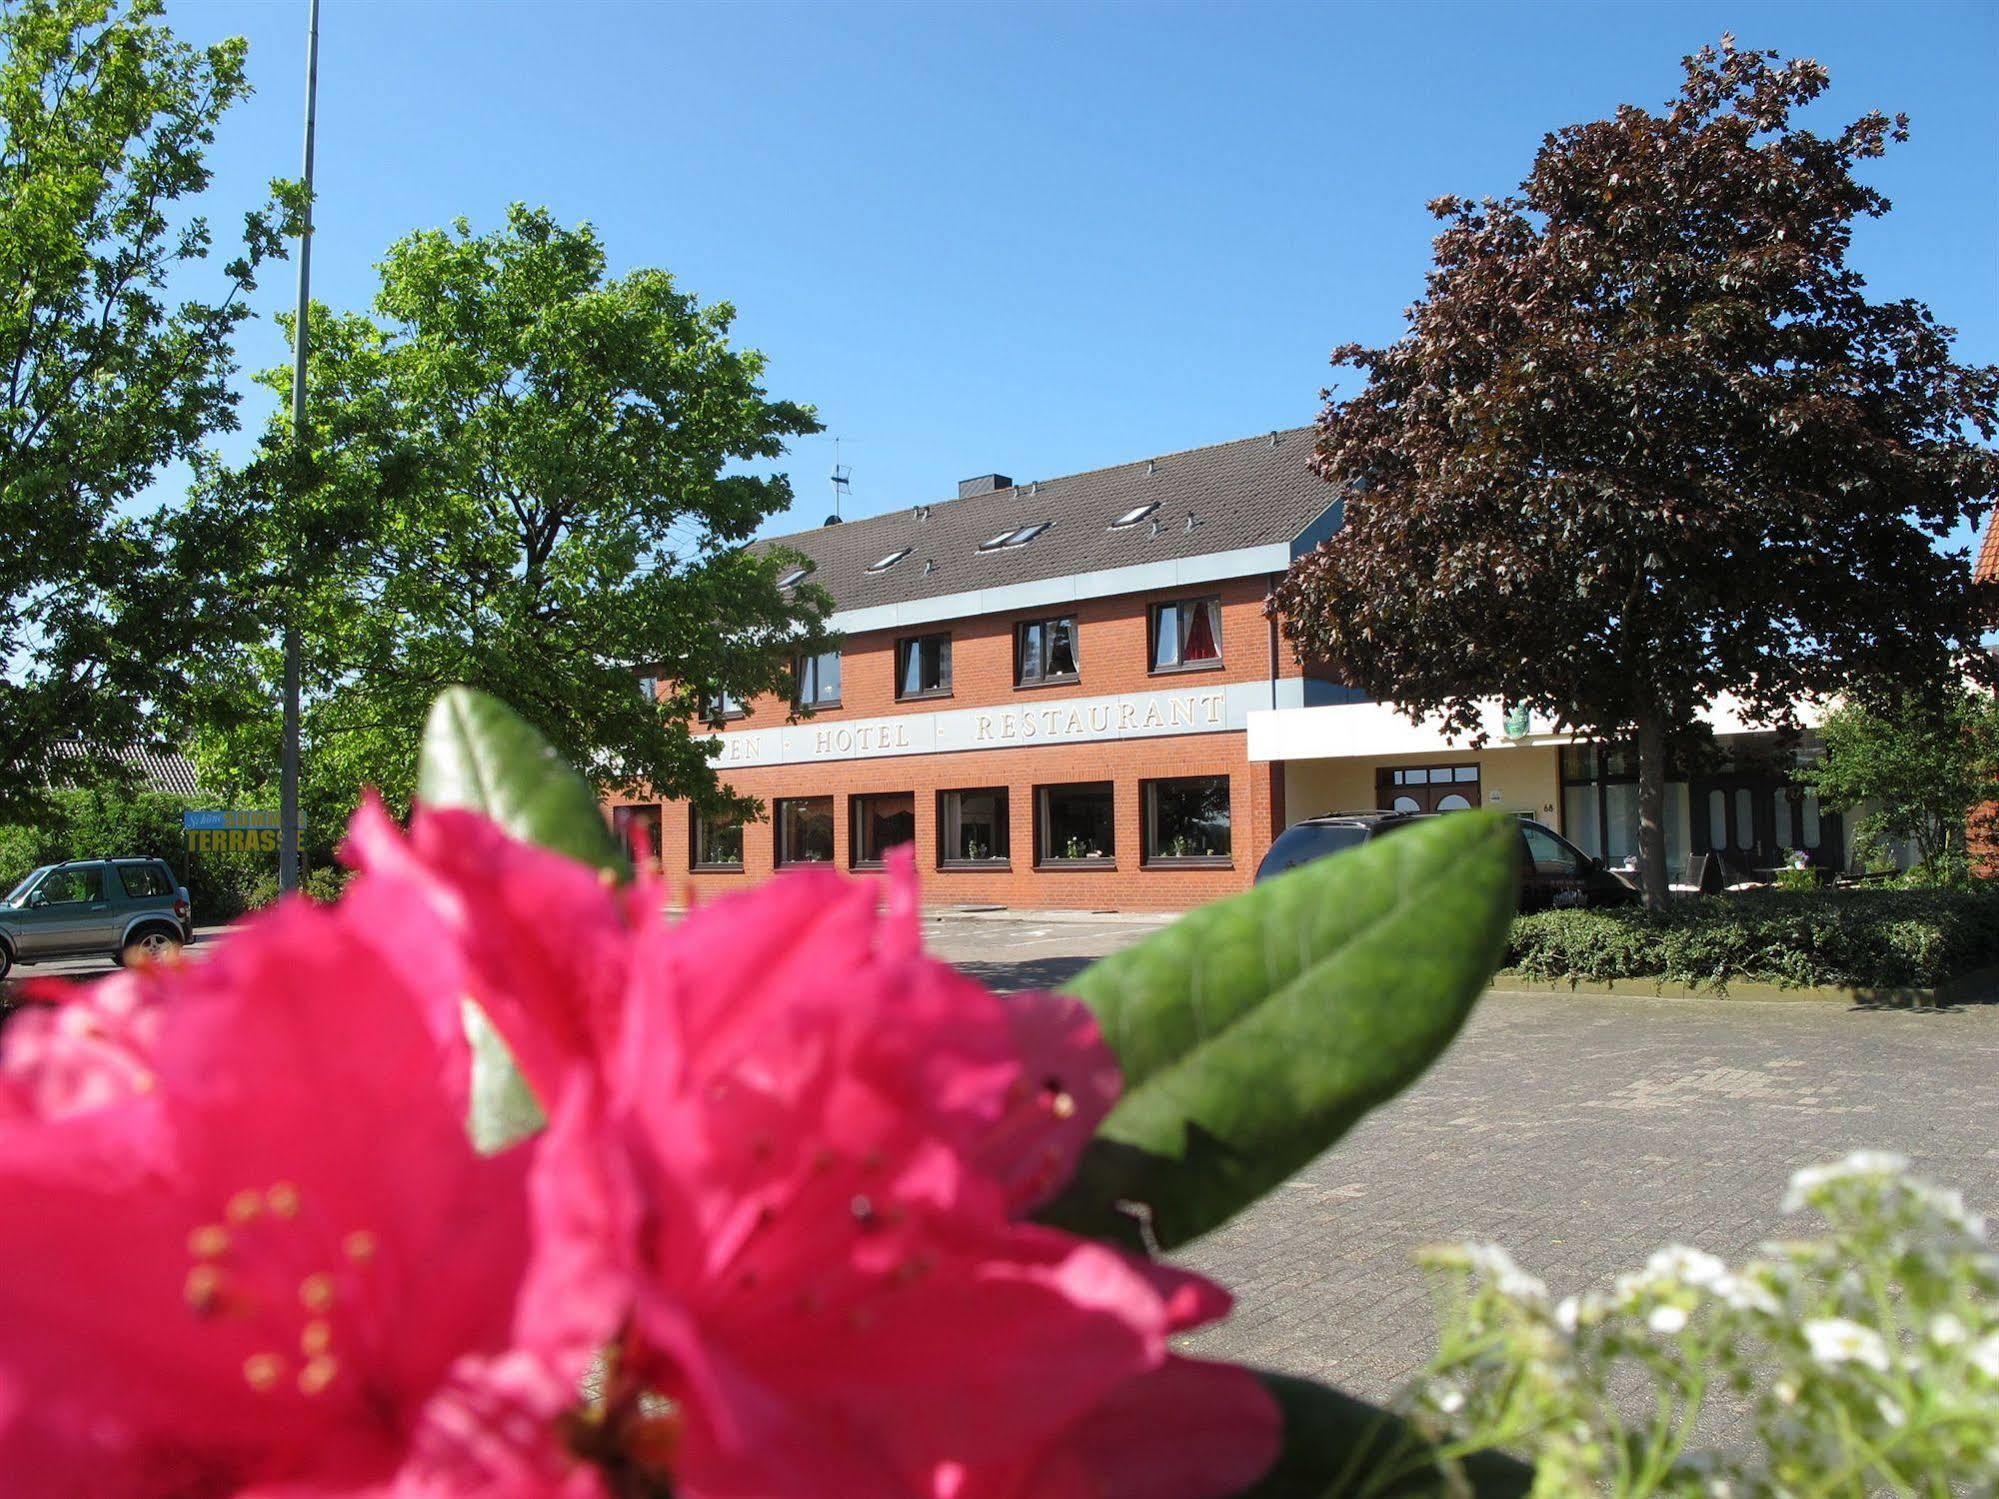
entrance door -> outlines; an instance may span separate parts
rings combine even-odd
[[[1724,866],[1743,878],[1764,878],[1794,850],[1805,849],[1814,864],[1839,869],[1844,857],[1842,820],[1837,813],[1820,813],[1815,794],[1773,777],[1720,776],[1691,782],[1692,852],[1720,854]]]
[[[1380,808],[1406,812],[1443,812],[1475,808],[1480,802],[1479,768],[1475,763],[1418,767],[1380,767],[1377,772],[1377,804]]]

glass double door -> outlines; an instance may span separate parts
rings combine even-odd
[[[1844,863],[1843,824],[1839,813],[1821,811],[1815,793],[1775,777],[1724,776],[1694,780],[1691,785],[1692,850],[1695,854],[1714,853],[1738,873],[1757,878],[1783,864],[1791,853],[1803,849],[1816,867],[1838,870]]]

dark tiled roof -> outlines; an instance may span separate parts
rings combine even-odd
[[[1995,507],[1989,518],[1974,564],[1974,580],[1980,582],[1999,582],[1999,507]]]
[[[812,560],[812,581],[828,592],[843,611],[1295,540],[1337,497],[1337,491],[1310,470],[1314,431],[1302,428],[1137,461],[1066,477],[1019,482],[1006,489],[899,510],[765,541],[795,550]],[[1049,528],[1026,545],[981,551],[979,546],[1004,532],[1048,521]],[[1108,529],[1115,518],[1154,501],[1159,508],[1129,529]],[[882,573],[871,573],[868,566],[906,547],[910,554]]]
[[[129,768],[140,782],[142,789],[191,797],[199,795],[201,790],[196,769],[187,757],[176,751],[157,752],[137,747],[109,747],[71,740],[56,743],[52,748],[52,761],[49,771],[49,783],[56,786],[74,785],[78,774],[94,761],[117,760]]]

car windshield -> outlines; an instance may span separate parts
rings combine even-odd
[[[25,898],[27,893],[53,866],[41,866],[32,870],[15,885],[5,898],[4,904],[17,907]]]

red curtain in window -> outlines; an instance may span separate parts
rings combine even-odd
[[[1192,620],[1182,655],[1184,662],[1216,660],[1219,654],[1211,621],[1212,604],[1205,602],[1192,605]]]

